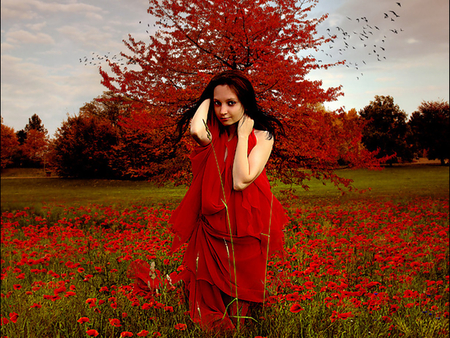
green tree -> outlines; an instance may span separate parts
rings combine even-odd
[[[439,159],[444,166],[445,160],[450,158],[450,127],[449,122],[450,116],[449,103],[442,101],[423,101],[416,111],[411,116],[409,123],[411,130],[411,134],[417,149],[426,151],[429,160]]]
[[[363,131],[362,142],[369,151],[378,151],[377,158],[390,158],[386,161],[390,164],[397,162],[400,157],[404,161],[411,161],[413,157],[411,147],[407,144],[408,127],[406,113],[395,104],[392,96],[380,96],[376,95],[374,100],[370,104],[359,111],[360,117],[366,121],[366,125]]]

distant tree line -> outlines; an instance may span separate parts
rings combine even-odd
[[[162,125],[158,125],[145,110],[137,109],[135,101],[108,92],[81,107],[77,115],[68,117],[56,131],[54,138],[49,139],[47,131],[38,115],[34,114],[24,129],[17,132],[1,123],[1,168],[12,167],[45,167],[62,177],[72,178],[146,179],[162,182],[173,180],[182,182],[189,170],[188,149],[191,145],[188,138],[184,139],[175,148],[167,137]],[[384,158],[388,164],[399,162],[411,162],[417,157],[440,160],[443,166],[449,158],[450,146],[449,123],[449,103],[442,101],[424,101],[410,117],[395,104],[392,96],[375,96],[374,100],[358,112],[354,109],[342,114],[333,127],[327,132],[334,132],[336,137],[340,137],[339,130],[348,128],[356,124],[347,122],[358,118],[365,128],[354,130],[362,133],[361,142],[358,146],[377,153],[377,158]],[[339,163],[344,166],[347,162],[344,155],[348,152],[341,149]],[[341,142],[341,147],[351,147],[350,143]],[[322,106],[324,116],[328,114]]]
[[[367,122],[363,132],[362,142],[369,151],[378,151],[378,157],[389,157],[387,163],[392,164],[400,161],[405,162],[410,162],[417,157],[426,157],[431,160],[439,159],[444,166],[446,159],[449,159],[450,148],[449,121],[449,103],[442,101],[424,101],[407,121],[407,114],[395,104],[392,96],[375,96],[375,100],[358,112],[360,117]]]

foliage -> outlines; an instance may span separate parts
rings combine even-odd
[[[18,150],[15,154],[14,163],[15,166],[26,167],[41,167],[44,162],[49,140],[48,139],[48,131],[44,126],[41,119],[37,114],[33,114],[26,125],[25,128],[17,132],[16,135],[20,145]]]
[[[316,107],[324,102],[336,100],[341,94],[340,87],[323,90],[321,81],[309,81],[305,76],[314,69],[331,67],[336,64],[320,64],[307,52],[331,40],[322,36],[316,37],[316,26],[326,19],[327,15],[313,19],[306,17],[317,0],[298,1],[238,0],[210,0],[206,2],[197,0],[163,1],[151,0],[148,12],[158,19],[158,29],[148,44],[130,37],[125,42],[129,55],[122,53],[128,61],[125,68],[109,59],[110,72],[101,69],[102,83],[113,93],[134,100],[133,109],[148,114],[152,122],[147,124],[147,133],[160,136],[160,141],[155,147],[174,141],[174,126],[180,114],[194,103],[214,73],[228,69],[238,69],[247,74],[254,85],[261,105],[265,110],[282,120],[287,134],[278,138],[269,167],[284,182],[301,182],[313,176],[347,185],[351,182],[338,178],[331,170],[339,165],[339,151],[346,149],[345,159],[351,167],[374,166],[378,164],[370,153],[358,146],[362,126],[356,119],[346,120],[346,128],[335,129],[339,119],[339,113],[325,113]],[[178,175],[187,175],[187,151],[183,147],[178,153],[152,165],[158,165],[158,169],[141,166],[133,167],[131,159],[123,161],[131,165],[124,172],[152,171],[177,173],[173,166],[179,166]]]
[[[188,176],[190,169],[187,161],[179,162],[187,152],[186,138],[175,147],[173,145],[170,138],[175,132],[174,126],[164,127],[160,125],[161,121],[151,118],[151,115],[144,111],[137,110],[130,113],[129,117],[121,117],[119,124],[119,136],[117,144],[114,145],[112,155],[110,159],[110,164],[117,176],[130,179],[149,179],[160,184],[170,181],[189,183],[183,180]],[[166,131],[170,131],[169,135]]]
[[[117,142],[117,132],[109,122],[94,116],[89,116],[80,113],[78,116],[68,116],[67,120],[62,123],[61,127],[57,129],[52,147],[52,151],[53,165],[57,173],[62,177],[93,178],[110,178],[114,176],[109,163],[113,144]]]
[[[201,330],[189,320],[182,284],[171,285],[163,279],[168,273],[173,277],[179,273],[183,250],[169,256],[171,237],[167,225],[172,207],[163,206],[151,207],[130,203],[123,207],[91,204],[74,207],[69,204],[45,205],[35,210],[27,208],[2,213],[1,280],[1,335],[12,337],[84,337],[98,334],[102,337],[132,336],[199,337],[366,337],[371,336],[388,337],[447,337],[449,328],[448,296],[449,288],[449,238],[448,199],[434,200],[424,197],[398,201],[352,200],[345,203],[301,203],[288,207],[291,221],[286,230],[286,256],[284,260],[274,257],[268,262],[267,289],[271,295],[265,305],[251,314],[256,321],[249,321],[237,332],[211,334]],[[133,294],[132,281],[126,278],[127,267],[135,258],[154,262],[162,281],[158,290],[144,298]]]
[[[409,122],[412,131],[412,135],[418,149],[426,151],[428,159],[440,159],[442,164],[444,164],[446,159],[450,159],[450,127],[449,123],[450,119],[450,111],[448,102],[438,101],[424,101],[412,115]]]
[[[27,133],[26,141],[22,144],[21,149],[23,155],[26,156],[29,161],[37,163],[42,163],[47,149],[48,141],[47,137],[45,133],[36,129],[30,129]]]
[[[378,151],[378,157],[392,157],[388,160],[388,164],[397,161],[399,157],[404,161],[411,161],[413,156],[412,152],[406,141],[408,133],[408,125],[406,121],[406,113],[395,104],[392,96],[380,96],[376,95],[374,101],[371,101],[369,105],[360,110],[359,115],[368,122],[363,131],[362,141],[368,150],[373,151]]]
[[[4,125],[3,121],[3,117],[1,117],[1,169],[3,169],[10,164],[13,163],[13,157],[17,151],[19,144],[18,140],[13,128]]]

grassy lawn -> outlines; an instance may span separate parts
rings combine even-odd
[[[1,200],[2,210],[21,209],[25,207],[38,207],[44,204],[65,204],[84,205],[92,203],[109,205],[124,204],[141,204],[145,205],[164,204],[176,204],[181,200],[186,191],[186,187],[167,184],[163,187],[144,181],[94,180],[86,180],[47,178],[42,177],[34,178],[22,178],[17,176],[1,177]],[[321,181],[313,180],[309,182],[310,189],[306,191],[296,186],[295,193],[302,202],[322,200],[343,200],[359,198],[388,199],[400,199],[412,196],[428,196],[432,198],[444,198],[449,196],[449,167],[422,165],[412,165],[387,168],[381,171],[359,170],[339,170],[338,175],[355,180],[353,186],[359,189],[372,189],[363,194],[355,193],[347,193],[344,197],[329,181],[325,186]],[[275,194],[281,201],[285,198],[281,192],[290,186],[277,184],[272,188]]]

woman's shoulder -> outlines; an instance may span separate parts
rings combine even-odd
[[[269,131],[254,129],[254,134],[256,138],[258,143],[262,142],[266,142],[271,143],[273,144],[274,140],[273,136]]]

